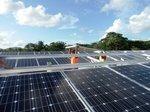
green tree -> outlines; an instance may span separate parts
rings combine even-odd
[[[27,43],[29,44],[25,45],[24,49],[25,47],[25,50],[30,51],[35,51],[36,47],[36,44],[31,43]]]
[[[130,40],[129,45],[132,50],[146,50],[150,49],[150,41],[146,41],[136,40],[135,41],[131,41]]]
[[[48,50],[53,51],[60,51],[65,50],[65,43],[63,42],[54,42],[50,43]]]
[[[43,41],[38,41],[38,43],[36,47],[37,50],[35,51],[44,51],[45,50],[45,46]]]
[[[103,39],[98,43],[98,47],[99,49],[108,50],[122,50],[129,49],[128,44],[128,39],[124,37],[123,36],[122,34],[114,32],[109,32],[104,39]]]

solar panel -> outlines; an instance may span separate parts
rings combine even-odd
[[[113,67],[113,69],[117,70],[119,72],[129,77],[129,78],[133,79],[141,84],[146,85],[144,86],[150,87],[150,69],[147,68],[140,65],[126,65],[128,66],[123,66]]]
[[[129,55],[121,55],[121,57],[127,60],[133,60],[135,58]]]
[[[90,62],[89,59],[88,59],[85,57],[79,57],[79,63],[89,63]]]
[[[1,77],[0,80],[0,107],[0,111],[3,112],[30,112],[28,111],[42,112],[87,112],[85,108],[81,102],[75,94],[67,83],[66,81],[60,73],[56,72],[57,73],[45,73],[41,74],[16,76],[5,77]]]
[[[16,59],[6,59],[6,64],[11,67],[15,67]]]
[[[63,54],[63,52],[61,51],[50,51],[50,54]]]
[[[97,112],[130,112],[128,111],[137,112],[149,112],[150,108],[150,92],[143,88],[130,81],[115,73],[106,68],[100,68],[98,69],[89,69],[81,70],[67,71],[65,72],[79,91],[87,101],[93,109]]]
[[[34,52],[19,52],[19,55],[34,55]]]
[[[35,52],[36,55],[48,55],[50,53],[47,51],[43,51],[39,52]]]
[[[143,65],[150,66],[150,63],[146,63]]]
[[[106,60],[109,61],[115,61],[111,58],[109,57],[108,56]]]
[[[62,50],[63,54],[69,54],[69,51],[67,50],[63,51]]]
[[[19,53],[15,52],[1,52],[1,55],[17,55]]]
[[[90,59],[86,57],[83,58],[89,62],[91,62],[91,59]]]
[[[40,66],[47,65],[49,61],[52,65],[53,65],[57,64],[53,58],[39,58],[38,61]]]
[[[121,58],[125,60],[133,60],[134,58],[130,56],[126,55],[113,55],[112,57],[118,60],[121,60]]]
[[[38,66],[36,60],[37,59],[18,59],[17,67],[23,67],[34,66]]]
[[[70,59],[69,58],[65,58],[61,57],[63,58],[55,58],[56,61],[60,64],[69,64],[70,63]]]

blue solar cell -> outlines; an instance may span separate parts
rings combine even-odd
[[[136,81],[148,87],[150,87],[150,69],[142,66],[140,65],[129,65],[125,66],[121,66],[115,67],[112,68],[123,74]]]
[[[132,110],[133,111],[138,109],[144,112],[148,112],[146,111],[150,109],[150,92],[143,88],[128,80],[117,74],[106,68],[100,68],[96,69],[89,69],[81,70],[69,71],[65,71],[66,74],[73,83],[75,86],[87,101],[92,108],[97,112],[124,112]]]
[[[53,58],[39,58],[38,61],[40,66],[47,65],[49,61],[52,65],[53,65],[57,64]]]
[[[70,63],[70,59],[68,58],[55,58],[56,61],[60,64],[69,64]]]
[[[36,60],[37,59],[18,59],[17,67],[23,67],[34,66],[38,66]]]
[[[43,51],[39,52],[35,52],[36,55],[48,55],[50,53],[47,51]]]
[[[81,102],[76,95],[72,90],[66,81],[61,74],[61,73],[56,72],[58,73],[48,73],[29,75],[16,76],[6,77],[1,77],[0,80],[2,80],[2,84],[0,86],[0,111],[3,112],[10,112],[19,111],[23,112],[32,111],[38,111],[43,112],[41,111],[52,112],[69,112],[73,111],[78,112],[84,111],[82,112],[87,112],[87,111]]]

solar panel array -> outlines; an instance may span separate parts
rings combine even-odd
[[[32,75],[13,76],[9,77],[1,77],[0,80],[0,111],[3,112],[27,112],[32,111],[43,112],[69,112],[73,111],[78,112],[86,112],[86,109],[67,83],[66,81],[59,72],[55,72],[57,73],[47,73]]]
[[[31,58],[27,59],[6,59],[6,64],[11,67],[27,67],[34,66],[38,66],[38,62],[39,64],[39,66],[47,66],[48,64],[48,63],[52,65],[63,64],[70,64],[70,58],[66,58],[62,57],[62,58],[35,58],[29,59]],[[79,57],[79,63],[90,63],[90,60],[88,58],[84,57]],[[37,61],[35,60],[37,59]]]
[[[18,59],[17,67],[25,67],[34,66],[38,66],[37,63],[36,59]]]
[[[114,69],[125,75],[134,80],[140,83],[141,84],[146,85],[144,86],[150,87],[150,69],[142,66],[140,65],[126,65],[128,66],[123,66],[113,67],[113,69]]]
[[[18,74],[8,74],[13,76],[8,76],[4,77],[0,76],[0,112],[29,112],[33,111],[40,112],[86,112],[90,111],[101,112],[150,112],[150,64],[146,62],[143,66],[139,64],[133,65],[116,66],[110,68],[106,67],[85,69],[80,69],[64,70],[64,72],[37,73],[31,74],[30,73],[26,74],[16,75]],[[11,67],[24,67],[47,66],[48,63],[54,65],[63,64],[69,64],[71,59],[66,57],[52,58],[35,58],[37,57],[29,59],[6,59],[6,63]],[[41,52],[17,52],[13,53],[9,52],[1,52],[1,55],[33,55],[46,55],[61,54],[65,54],[66,52],[59,51],[49,52],[43,51]],[[125,61],[128,60],[133,60],[140,57],[137,56],[132,52],[126,55],[124,51],[111,51],[111,53],[122,53],[122,55],[115,55],[111,57],[120,60],[122,57]],[[80,63],[90,63],[91,61],[88,57],[79,57]],[[143,53],[149,53],[149,51],[143,51]],[[109,58],[109,62],[114,59]],[[88,54],[88,52],[80,52],[84,53]]]
[[[69,71],[65,72],[70,79],[84,97],[87,100],[91,107],[92,108],[97,112],[129,112],[127,111],[135,112],[149,112],[150,108],[150,92],[143,88],[124,78],[106,68],[102,68],[98,69],[93,69],[83,70]]]
[[[39,58],[38,61],[40,66],[44,66],[45,64],[45,67],[48,63],[49,61],[52,65],[56,65],[57,64],[55,60],[52,58]]]

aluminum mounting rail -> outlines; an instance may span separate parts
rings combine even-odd
[[[1,57],[5,57],[7,59],[26,59],[41,58],[55,58],[66,57],[70,57],[73,55],[69,54],[49,54],[45,55],[0,55]],[[81,54],[76,54],[76,56],[80,57],[95,56],[105,55],[112,56],[116,56],[116,55],[118,56],[121,55],[119,56],[124,55],[128,55],[129,54],[130,56],[131,53],[87,53],[89,54],[85,53],[79,53]],[[135,53],[133,54],[131,55],[140,55],[136,53]],[[142,55],[141,56],[142,58]]]
[[[82,68],[89,68],[109,66],[117,66],[128,65],[132,65],[140,63],[146,63],[150,62],[150,60],[132,60],[128,61],[118,61],[104,62],[88,63],[71,64],[62,64],[58,65],[44,66],[31,67],[27,67],[21,68],[23,67],[11,69],[1,69],[0,71],[1,77],[2,75],[13,74],[27,73],[32,72],[47,71],[49,72],[53,71],[57,71],[69,69]]]

